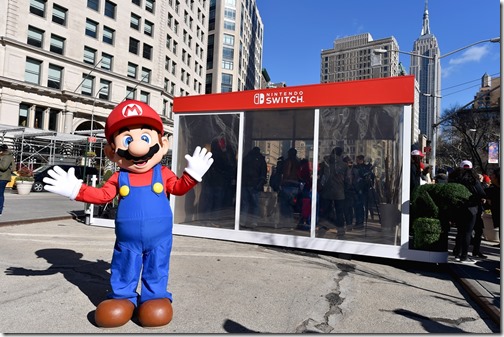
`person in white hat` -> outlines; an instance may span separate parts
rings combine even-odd
[[[459,165],[448,177],[448,183],[458,183],[463,185],[472,193],[467,203],[460,207],[459,211],[453,216],[457,227],[456,243],[453,252],[456,262],[473,263],[476,262],[468,257],[468,249],[471,241],[472,233],[476,224],[477,218],[481,217],[482,203],[486,195],[479,180],[477,173],[474,171],[472,163],[468,160],[463,160]],[[477,246],[478,241],[476,238],[472,257],[483,257]]]

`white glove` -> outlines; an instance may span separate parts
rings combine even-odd
[[[44,185],[44,189],[50,192],[58,194],[69,198],[74,201],[82,185],[82,180],[76,178],[75,174],[75,170],[73,167],[68,170],[68,173],[58,166],[55,166],[54,169],[48,170],[48,175],[53,178],[45,177],[42,181],[48,185]]]
[[[211,166],[214,160],[211,152],[207,152],[206,148],[202,148],[199,146],[197,146],[194,152],[192,157],[188,154],[185,155],[185,159],[186,159],[188,163],[185,171],[193,178],[199,182],[201,182],[203,176]]]

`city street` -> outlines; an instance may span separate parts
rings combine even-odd
[[[152,333],[225,333],[252,332],[275,333],[313,332],[328,333],[484,333],[499,332],[500,329],[451,276],[445,264],[440,265],[369,258],[337,256],[333,254],[311,252],[206,239],[178,236],[174,240],[169,287],[174,297],[174,317],[170,325],[157,329],[144,329],[133,320],[122,327],[111,330],[96,328],[93,318],[95,307],[103,299],[108,288],[109,267],[114,241],[114,232],[111,228],[92,227],[70,218],[0,227],[1,242],[0,253],[2,257],[0,279],[3,295],[0,301],[0,325],[3,333]],[[31,194],[32,213],[37,214],[37,199],[45,203],[50,197],[49,193]],[[4,214],[15,208],[12,195],[7,195],[9,207]],[[70,208],[81,209],[79,203],[71,202]]]

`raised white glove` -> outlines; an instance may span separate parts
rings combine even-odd
[[[76,178],[75,174],[75,170],[72,166],[66,173],[60,166],[55,166],[54,169],[48,170],[48,175],[53,178],[46,177],[42,180],[45,184],[44,189],[50,192],[58,194],[69,198],[74,201],[80,189],[82,184],[82,180]]]
[[[192,157],[188,154],[185,155],[185,159],[188,161],[187,166],[185,170],[190,176],[199,182],[201,182],[203,176],[211,166],[214,160],[211,152],[207,152],[206,148],[202,148],[199,146],[197,146],[194,152]]]

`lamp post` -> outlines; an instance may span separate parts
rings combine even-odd
[[[110,87],[107,85],[103,86],[102,86],[95,95],[93,101],[93,103],[91,113],[91,117],[90,134],[91,139],[93,137],[93,133],[94,115],[94,110],[97,98],[104,89],[108,89]],[[91,142],[89,142],[89,151],[91,151]]]
[[[439,60],[453,54],[471,47],[475,45],[488,42],[493,43],[500,43],[500,37],[497,37],[478,41],[457,49],[442,55],[435,54],[432,56],[428,56],[415,53],[408,52],[397,50],[390,50],[400,53],[409,55],[428,59],[433,60],[435,66]],[[433,117],[433,122],[432,126],[433,130],[432,137],[432,174],[435,175],[436,169],[436,159],[437,137],[437,127],[440,123],[437,123],[437,116],[435,111]],[[384,49],[374,49],[373,52],[376,53],[386,53],[390,51]],[[424,94],[425,96],[429,95],[434,98],[439,99],[442,97],[435,94],[437,92],[433,92],[429,94]]]

